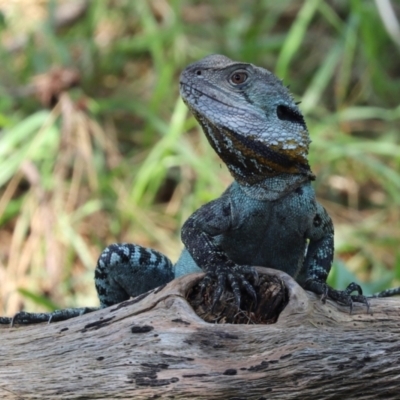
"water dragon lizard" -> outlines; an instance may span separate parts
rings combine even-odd
[[[217,283],[213,303],[218,302],[223,291],[228,287],[232,290],[236,304],[240,307],[242,292],[246,292],[256,301],[257,274],[253,266],[264,266],[284,271],[294,278],[303,288],[352,308],[353,301],[369,304],[359,285],[352,282],[343,292],[329,287],[326,281],[332,265],[334,250],[334,228],[330,217],[322,205],[317,202],[311,182],[315,179],[308,162],[309,134],[302,114],[289,91],[276,76],[267,70],[248,63],[236,62],[222,55],[210,55],[188,66],[180,75],[180,95],[201,126],[210,144],[229,169],[234,181],[220,197],[202,206],[184,223],[181,233],[184,250],[175,265],[164,255],[157,251],[134,244],[124,243],[110,245],[100,254],[95,271],[95,284],[102,309],[146,292],[185,274],[201,271],[207,273],[201,285],[204,289],[212,280]],[[52,313],[19,313],[12,318],[0,317],[0,323],[27,323],[66,319],[91,311],[96,308],[61,309]],[[400,293],[400,289],[389,289],[373,297],[384,297]]]

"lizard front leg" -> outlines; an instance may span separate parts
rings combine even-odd
[[[354,301],[366,304],[369,311],[369,304],[366,298],[363,294],[360,285],[351,282],[346,289],[342,291],[331,288],[326,282],[333,261],[334,245],[334,231],[332,221],[324,208],[319,204],[317,204],[317,211],[313,220],[311,229],[308,234],[310,240],[302,272],[302,279],[304,288],[322,296],[322,302],[329,298],[341,304],[349,306],[351,314]],[[353,292],[357,292],[357,295],[352,295]]]
[[[203,206],[192,215],[186,222],[182,228],[181,237],[186,248],[199,267],[207,273],[201,285],[203,291],[211,280],[217,280],[217,285],[213,299],[212,308],[213,308],[228,285],[230,286],[234,295],[236,304],[239,308],[241,301],[241,290],[244,289],[253,299],[256,304],[257,296],[253,286],[248,280],[257,281],[257,273],[255,269],[248,265],[239,265],[230,258],[226,250],[218,242],[218,237],[231,229],[234,229],[231,211],[231,207],[228,194],[220,198],[209,203]]]

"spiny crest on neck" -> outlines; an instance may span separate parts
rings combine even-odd
[[[310,139],[304,119],[288,89],[269,71],[251,64],[235,62],[224,56],[218,55],[211,55],[187,67],[181,74],[181,96],[201,125],[211,145],[227,165],[235,179],[246,184],[253,184],[269,176],[276,176],[280,174],[301,174],[313,178],[307,158]]]

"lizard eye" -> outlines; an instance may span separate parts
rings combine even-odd
[[[248,76],[249,75],[245,72],[234,72],[230,77],[230,82],[234,84],[234,85],[238,85],[243,83],[247,80]]]
[[[284,120],[301,124],[301,125],[305,126],[305,122],[303,117],[298,111],[291,109],[291,108],[284,105],[279,105],[277,108],[277,115],[280,120]]]

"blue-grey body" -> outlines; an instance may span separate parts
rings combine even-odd
[[[206,228],[214,238],[215,244],[225,250],[228,257],[237,264],[244,265],[262,266],[285,271],[297,280],[305,264],[304,260],[307,246],[307,238],[312,237],[314,241],[323,238],[326,234],[322,228],[318,232],[314,225],[314,219],[317,213],[326,215],[322,208],[315,200],[314,190],[309,183],[304,183],[295,190],[276,200],[258,199],[251,196],[235,181],[219,199],[204,207],[213,209],[215,216]],[[194,271],[202,271],[185,248],[175,267],[175,277]],[[221,209],[230,208],[230,218],[223,217]],[[194,215],[203,215],[204,211],[201,207]]]
[[[267,189],[249,190],[235,181],[220,197],[197,210],[188,221],[195,222],[197,233],[191,252],[186,247],[175,265],[166,257],[159,253],[133,244],[116,244],[111,246],[101,255],[96,272],[96,283],[102,306],[108,306],[144,292],[185,274],[204,271],[192,257],[202,260],[207,258],[207,244],[202,244],[197,248],[197,244],[203,234],[211,249],[221,249],[225,255],[234,265],[247,266],[263,266],[285,271],[303,284],[312,270],[321,280],[326,278],[333,255],[333,227],[329,216],[320,204],[316,202],[313,188],[309,182],[300,183],[295,189],[277,198],[269,193]],[[275,184],[279,177],[265,179],[264,185]]]

